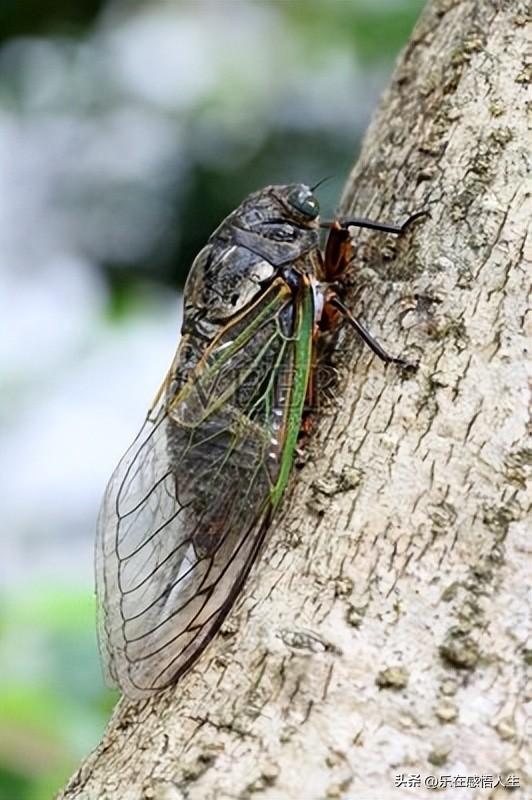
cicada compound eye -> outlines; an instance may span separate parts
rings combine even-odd
[[[297,211],[310,219],[315,219],[320,213],[319,203],[315,196],[306,188],[301,188],[294,191],[289,195],[288,199],[290,203]]]

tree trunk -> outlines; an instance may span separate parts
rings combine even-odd
[[[532,700],[530,595],[532,548],[526,522],[525,478],[532,451],[527,443],[527,356],[524,328],[532,244],[526,228],[532,215],[530,173],[531,63],[526,53],[531,12],[515,0],[433,0],[423,13],[367,135],[359,163],[348,180],[340,211],[396,222],[422,207],[431,212],[398,241],[382,234],[357,232],[351,305],[392,352],[421,359],[417,374],[386,368],[345,329],[340,335],[335,358],[340,377],[335,400],[324,404],[303,467],[297,470],[263,555],[233,613],[195,668],[170,690],[143,704],[120,701],[101,745],[73,777],[61,797],[122,800],[220,800],[258,796],[266,800],[326,799],[394,800],[431,797],[431,777],[453,776],[453,788],[440,788],[438,797],[471,800],[507,796],[501,784],[519,784],[512,797],[531,797],[523,787],[532,777],[530,704]]]

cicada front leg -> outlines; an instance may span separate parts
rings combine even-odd
[[[394,235],[401,235],[405,233],[416,220],[429,215],[428,210],[421,210],[410,215],[402,225],[384,223],[366,218],[353,218],[344,220],[324,221],[320,222],[320,227],[334,229],[346,230],[350,227],[360,227]]]
[[[331,223],[322,223],[322,227],[329,227],[329,233],[324,256],[324,274],[329,284],[325,294],[325,301],[322,316],[322,325],[325,330],[336,327],[339,316],[343,317],[351,326],[370,349],[386,364],[393,363],[404,368],[412,370],[417,369],[418,364],[399,357],[395,357],[388,353],[355,316],[343,302],[343,287],[352,256],[352,244],[348,229],[351,226],[364,227],[398,235],[404,233],[413,221],[425,215],[424,211],[410,216],[402,226],[395,226],[360,218],[343,221],[335,221]]]

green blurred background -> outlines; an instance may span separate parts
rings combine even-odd
[[[0,800],[46,800],[56,791],[100,737],[117,696],[102,686],[95,635],[92,578],[92,542],[98,505],[109,474],[137,428],[172,355],[180,326],[179,292],[192,259],[214,227],[246,193],[268,183],[332,179],[319,190],[322,208],[331,214],[379,93],[423,5],[423,0],[210,0],[187,2],[156,0],[2,0],[0,7],[0,316],[4,329],[0,342],[0,478],[3,526],[0,567]]]

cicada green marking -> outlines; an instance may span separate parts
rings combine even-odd
[[[290,475],[308,393],[317,336],[340,312],[383,360],[405,362],[389,357],[345,307],[338,292],[350,258],[349,225],[361,225],[399,234],[404,229],[360,219],[320,224],[331,229],[324,255],[319,248],[319,203],[307,185],[271,186],[249,196],[214,232],[192,265],[184,292],[184,319],[181,338],[174,360],[140,431],[113,473],[104,496],[97,524],[96,575],[99,606],[99,642],[108,682],[136,700],[171,685],[189,668],[215,634],[233,604],[261,550],[273,512],[279,506]]]

